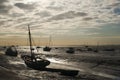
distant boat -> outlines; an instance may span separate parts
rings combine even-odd
[[[98,42],[95,50],[93,51],[97,53],[98,52],[99,52],[98,48],[99,46],[99,42]]]
[[[36,50],[37,49],[41,48],[41,46],[36,46]],[[39,43],[40,45],[40,42]]]
[[[51,42],[51,37],[50,35],[49,42],[49,46],[45,46],[43,49],[43,51],[49,51],[47,52],[51,51],[51,48],[49,47]]]
[[[99,52],[98,49],[95,49],[94,52],[97,52],[95,53]]]
[[[106,49],[102,50],[104,51],[115,51],[115,49],[113,48],[108,48]]]
[[[42,48],[39,46],[35,47],[38,48]]]
[[[74,48],[70,48],[65,52],[68,53],[75,53],[75,49]]]
[[[51,51],[51,48],[47,46],[43,48],[43,51]]]
[[[57,47],[54,49],[59,49]]]
[[[31,55],[21,55],[21,57],[24,61],[27,66],[31,68],[39,70],[39,69],[44,68],[50,64],[50,63],[51,62],[46,59],[44,59],[40,57],[35,56],[35,55],[32,49],[32,45],[31,34],[29,25],[28,24],[28,29],[29,39],[30,47],[30,51]]]
[[[93,51],[93,49],[89,47],[88,46],[87,51]]]
[[[15,46],[13,45],[9,47],[8,47],[5,52],[5,54],[11,56],[15,56],[15,58],[18,54],[18,52]]]
[[[39,49],[42,48],[40,46],[36,46],[37,53],[38,51],[39,53]]]

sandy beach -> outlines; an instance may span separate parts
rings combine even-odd
[[[37,80],[119,80],[120,78],[120,57],[119,51],[101,51],[97,53],[90,51],[77,51],[78,47],[77,46],[76,51],[74,54],[70,54],[65,52],[67,49],[66,47],[60,48],[57,49],[53,47],[51,51],[49,52],[42,51],[42,48],[40,48],[38,52],[35,53],[38,55],[44,57],[50,61],[52,63],[46,68],[52,69],[50,70],[35,70],[27,67],[24,62],[20,57],[21,54],[29,54],[29,52],[27,49],[27,48],[22,47],[18,47],[17,50],[19,51],[19,55],[17,57],[13,57],[5,55],[4,50],[1,50],[0,55],[0,76],[0,80]],[[69,76],[63,75],[59,72],[60,69],[65,70],[79,70],[79,74],[78,75],[73,77]],[[53,71],[51,71],[56,69],[57,71],[58,72]]]

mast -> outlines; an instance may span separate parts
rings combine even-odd
[[[49,45],[50,47],[51,39],[51,35],[49,38]]]
[[[30,47],[31,57],[34,59],[35,58],[34,53],[32,51],[32,45],[31,34],[29,25],[28,24],[28,28],[29,40]]]

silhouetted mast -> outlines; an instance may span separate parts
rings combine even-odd
[[[32,58],[36,58],[34,56],[34,53],[32,51],[32,45],[31,34],[29,25],[28,24],[28,28],[29,40],[30,47],[31,55]]]
[[[51,35],[49,38],[49,47],[51,43]]]

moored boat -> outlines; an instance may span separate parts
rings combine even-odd
[[[44,59],[40,57],[36,57],[33,51],[32,45],[31,34],[29,25],[28,24],[28,29],[29,33],[28,31],[29,36],[30,50],[31,55],[21,55],[21,57],[24,61],[27,66],[34,69],[39,69],[44,68],[50,64],[50,61],[46,59]]]
[[[9,56],[15,56],[15,58],[18,54],[18,52],[15,46],[13,45],[11,46],[10,46],[6,49],[5,54]]]

